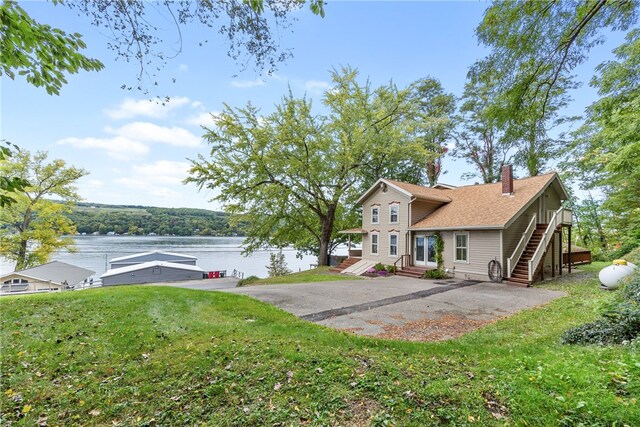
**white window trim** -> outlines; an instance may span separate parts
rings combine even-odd
[[[398,203],[393,203],[389,205],[389,224],[397,224],[399,223],[400,209],[400,204]],[[397,209],[397,221],[392,221],[391,218],[391,211],[393,207],[396,207]]]
[[[398,258],[399,242],[399,233],[395,232],[391,232],[389,233],[388,246],[388,256],[394,258]],[[396,236],[396,254],[394,255],[391,254],[391,236]]]
[[[454,232],[453,237],[453,255],[454,263],[469,264],[470,262],[470,240],[468,232]],[[466,254],[467,260],[458,260],[457,257],[457,248],[458,250],[457,241],[457,235],[466,235]]]
[[[371,209],[371,224],[379,224],[380,222],[380,207],[378,206],[372,206]],[[375,208],[378,212],[378,220],[374,222],[373,219],[373,211]]]
[[[380,241],[379,234],[378,232],[374,232],[369,235],[371,236],[370,243],[369,247],[370,255],[374,256],[378,256],[380,252]],[[373,253],[373,236],[377,236],[376,246],[377,252]]]

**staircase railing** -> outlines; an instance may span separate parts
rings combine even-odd
[[[405,255],[401,255],[394,263],[394,275],[395,275],[398,269],[397,265],[400,261],[401,265],[400,269],[404,269],[405,265],[404,259],[407,258],[407,266],[409,265],[409,261],[410,255],[406,254]]]
[[[561,208],[554,212],[544,233],[540,242],[528,264],[528,279],[531,283],[533,280],[534,270],[539,264],[543,257],[548,244],[553,237],[554,232],[558,226],[562,224],[564,208]]]
[[[533,233],[536,228],[537,215],[534,214],[528,226],[524,232],[513,253],[512,256],[507,259],[507,267],[508,277],[510,277],[527,245]]]

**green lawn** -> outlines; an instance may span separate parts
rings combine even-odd
[[[570,294],[541,308],[529,310],[452,341],[441,343],[394,342],[358,337],[305,322],[268,305],[237,295],[162,287],[122,287],[1,299],[1,425],[126,425],[235,425],[239,426],[294,425],[573,425],[640,425],[640,344],[602,348],[559,345],[559,336],[565,328],[595,318],[601,306],[611,300],[613,293],[600,291],[596,279],[564,278],[543,287],[563,290]]]
[[[348,280],[362,280],[362,278],[358,277],[329,272],[329,267],[320,267],[296,273],[286,275],[260,279],[247,283],[246,286],[273,284],[288,284],[301,283],[322,282]]]

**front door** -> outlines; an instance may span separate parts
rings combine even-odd
[[[426,265],[425,258],[425,241],[426,239],[424,235],[416,235],[414,242],[414,265],[424,266]]]

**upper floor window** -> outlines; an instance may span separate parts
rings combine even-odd
[[[455,261],[468,262],[468,233],[454,233],[455,243]]]
[[[374,224],[378,224],[379,222],[379,207],[376,206],[371,208],[371,223]]]
[[[399,221],[398,217],[399,213],[399,205],[397,204],[393,204],[389,206],[389,222],[392,223],[398,223]]]

